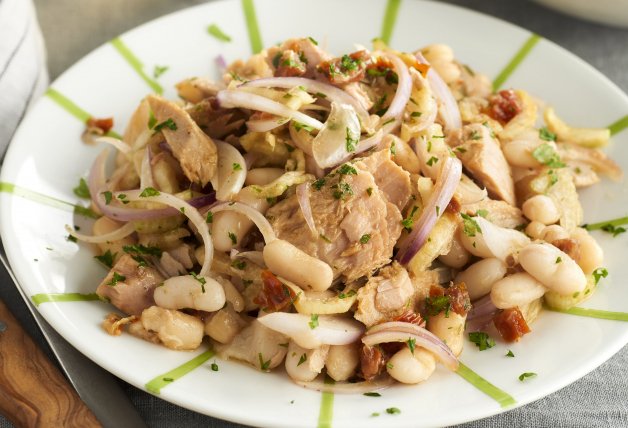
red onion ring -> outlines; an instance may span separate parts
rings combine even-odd
[[[81,241],[98,244],[107,242],[118,241],[135,232],[135,226],[131,223],[127,223],[116,230],[102,235],[88,235],[82,234],[78,232],[74,229],[68,225],[65,226],[66,231],[72,236]]]
[[[439,113],[443,121],[445,129],[449,132],[462,127],[462,122],[459,107],[448,86],[432,66],[431,65],[427,73],[427,78],[433,93],[440,105]],[[423,64],[429,65],[429,63],[421,53],[417,52],[415,55],[418,61]]]
[[[462,170],[462,164],[456,157],[446,156],[441,171],[437,179],[431,196],[424,208],[419,218],[412,231],[403,242],[396,256],[396,260],[404,266],[408,264],[424,244],[435,224],[447,207],[453,196],[460,181]]]
[[[129,154],[131,150],[130,146],[121,140],[116,138],[106,136],[103,136],[92,139],[96,143],[101,143],[110,144],[121,152],[125,154]]]
[[[217,99],[221,107],[228,108],[243,108],[260,111],[295,120],[318,130],[322,129],[323,123],[307,115],[296,110],[291,109],[283,104],[259,95],[235,89],[220,90],[217,94]]]
[[[356,98],[343,90],[329,84],[310,79],[299,77],[276,77],[274,78],[266,78],[248,81],[241,86],[251,87],[271,87],[287,89],[298,87],[303,87],[308,93],[317,94],[323,94],[328,101],[352,105],[364,128],[369,122],[369,114]]]
[[[140,188],[145,189],[143,188],[150,187],[155,187],[151,164],[152,158],[152,152],[149,146],[146,146],[144,155],[142,159],[140,171]]]
[[[259,120],[250,120],[246,122],[247,127],[249,131],[254,132],[267,132],[285,124],[287,120],[283,118],[276,117],[274,118]]]
[[[489,294],[481,298],[472,303],[472,308],[467,317],[466,329],[469,331],[479,331],[484,329],[492,321],[493,317],[498,310],[493,303]]]
[[[296,187],[296,192],[297,198],[301,211],[310,230],[313,236],[317,236],[318,234],[313,217],[309,196],[309,181],[301,184]]]
[[[388,53],[384,53],[383,56],[392,62],[394,70],[398,77],[398,82],[395,94],[386,112],[381,118],[382,124],[392,118],[398,119],[403,112],[411,96],[412,84],[411,76],[405,63],[398,56]]]
[[[437,357],[442,364],[453,371],[457,369],[459,364],[457,359],[449,347],[440,339],[432,333],[425,329],[414,324],[401,322],[386,322],[377,325],[368,330],[366,334],[363,336],[362,341],[365,345],[372,346],[382,343],[397,342],[405,343],[410,339],[414,339],[416,345],[422,347],[431,352]]]

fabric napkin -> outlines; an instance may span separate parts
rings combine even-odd
[[[31,103],[44,91],[48,83],[44,44],[31,0],[0,0],[0,162],[18,125]]]

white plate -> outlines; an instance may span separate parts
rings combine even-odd
[[[533,325],[534,332],[515,345],[500,344],[481,353],[468,343],[461,359],[471,368],[513,396],[521,406],[573,382],[604,362],[628,341],[628,324],[546,312]],[[0,194],[0,231],[13,268],[27,294],[76,292],[92,293],[105,273],[87,248],[65,240],[64,224],[85,223],[67,209],[9,193],[10,186],[3,184]],[[160,397],[198,412],[251,425],[295,427],[318,425],[322,395],[293,385],[282,373],[264,374],[236,363],[218,361],[219,372],[209,370],[211,360],[161,390]],[[214,58],[221,53],[229,61],[252,54],[242,7],[247,2],[225,1],[206,4],[164,17],[121,36],[124,43],[143,63],[149,77],[155,64],[171,67],[159,80],[167,96],[175,98],[174,83],[185,77],[215,73]],[[44,96],[28,114],[17,133],[6,158],[0,181],[68,202],[78,202],[72,191],[101,148],[86,146],[78,139],[85,126],[50,98]],[[504,411],[497,403],[454,374],[440,368],[425,385],[390,388],[379,399],[360,395],[336,395],[333,399],[333,427],[445,425],[472,420]],[[529,32],[498,20],[462,9],[437,3],[410,1],[401,3],[391,41],[393,48],[410,51],[428,43],[443,42],[452,46],[460,60],[494,79],[530,36]],[[607,126],[628,112],[628,98],[593,68],[548,41],[540,40],[506,82],[507,86],[520,87],[552,104],[568,122],[585,126]],[[126,335],[114,338],[104,333],[99,324],[112,307],[99,301],[42,303],[38,310],[71,344],[106,369],[139,388],[201,353],[173,352]],[[257,1],[257,16],[263,41],[269,45],[294,36],[312,36],[336,54],[352,51],[354,42],[366,45],[379,33],[387,2],[383,1]],[[114,116],[119,133],[137,104],[151,89],[110,43],[94,51],[62,75],[52,87],[96,117]],[[623,259],[628,242],[624,236],[614,239],[600,235],[610,273],[586,307],[628,312],[628,266]],[[626,215],[627,185],[606,182],[582,194],[588,222]],[[628,131],[616,135],[607,151],[628,171]],[[214,22],[233,38],[232,43],[221,43],[207,34],[206,27]],[[524,372],[536,372],[538,376],[521,383],[517,377]],[[402,414],[389,415],[385,408],[398,407]],[[510,348],[517,358],[503,357]]]

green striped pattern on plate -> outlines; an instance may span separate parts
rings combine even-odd
[[[122,40],[121,38],[117,37],[110,42],[112,46],[116,49],[129,65],[154,92],[161,95],[163,93],[163,89],[159,83],[149,77],[144,70],[144,65],[139,59],[128,47]]]
[[[214,354],[213,350],[207,350],[194,358],[179,366],[167,372],[157,376],[145,384],[146,390],[154,394],[159,394],[162,389],[197,368],[211,358]]]
[[[536,34],[532,34],[527,40],[493,81],[493,90],[495,91],[499,90],[525,58],[527,57],[530,52],[539,41],[542,38]]]
[[[85,294],[81,293],[40,293],[40,294],[31,295],[31,299],[35,306],[38,306],[43,303],[54,302],[64,302],[87,301],[95,301],[100,300],[99,296],[94,293]]]

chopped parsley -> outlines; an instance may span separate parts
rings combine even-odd
[[[485,218],[487,218],[487,216],[489,212],[487,210],[483,209],[479,209],[476,211],[476,215]]]
[[[167,71],[168,71],[169,67],[167,66],[163,66],[155,65],[153,71],[153,76],[156,80],[157,79],[163,74]]]
[[[401,412],[401,410],[395,407],[389,407],[391,408],[387,408],[386,411],[389,414],[400,414]]]
[[[526,378],[536,377],[537,375],[536,373],[532,372],[523,372],[518,378],[519,380],[523,382]]]
[[[74,242],[74,243],[78,242],[78,239],[74,236],[72,235],[68,235],[66,238],[67,241]]]
[[[116,286],[118,283],[126,280],[126,277],[114,271],[112,277],[111,281],[106,284],[107,285],[112,286]]]
[[[213,223],[213,213],[210,211],[208,211],[206,217],[206,222],[209,224]]]
[[[543,127],[539,129],[539,138],[545,141],[556,141],[557,136],[546,128],[547,127]]]
[[[376,412],[372,412],[374,413],[371,413],[371,417],[376,417],[380,416],[380,413]]]
[[[242,166],[238,163],[233,162],[232,167],[233,171],[237,171],[242,170]]]
[[[313,314],[311,315],[311,319],[308,323],[311,329],[314,329],[319,326],[319,320],[318,322],[319,315],[317,314]]]
[[[237,236],[232,232],[228,232],[228,236],[230,239],[233,245],[236,245],[237,243]]]
[[[308,35],[308,39],[315,45],[318,46],[318,42],[313,38],[309,36]]]
[[[471,237],[475,237],[477,233],[482,233],[482,231],[476,220],[467,214],[461,212],[461,216],[463,220],[463,227],[464,225],[463,231],[465,235]]]
[[[338,168],[338,173],[342,175],[357,175],[357,171],[354,167],[349,164],[343,164],[342,166]]]
[[[175,131],[178,129],[176,124],[172,118],[168,118],[168,119],[158,124],[153,128],[155,132],[160,132],[163,128],[167,128],[171,130]]]
[[[314,129],[313,127],[302,123],[297,121],[292,121],[293,125],[296,131],[299,132],[302,130],[304,130],[309,133],[311,133]]]
[[[392,156],[396,155],[396,145],[395,141],[392,141],[390,148],[390,152]]]
[[[366,191],[369,197],[372,195],[373,189],[374,188],[370,187],[366,189]]]
[[[421,112],[416,111],[411,113],[411,117],[420,117],[422,114],[422,112]]]
[[[436,216],[439,217],[440,215],[440,208],[439,206],[435,206]]]
[[[130,254],[139,254],[152,255],[157,257],[161,257],[163,251],[159,247],[151,246],[145,246],[141,244],[135,244],[131,245],[127,245],[123,246],[123,252]]]
[[[298,363],[297,362],[297,367],[301,365],[302,364],[307,361],[307,355],[308,354],[304,353],[300,356]]]
[[[73,193],[77,196],[81,198],[88,199],[90,198],[90,194],[88,186],[86,181],[84,178],[80,178],[79,183],[79,185],[73,189]]]
[[[601,278],[606,278],[608,275],[608,271],[605,267],[602,267],[595,269],[592,273],[594,280],[595,285],[597,285],[599,282]]]
[[[409,231],[413,230],[412,229],[413,223],[414,222],[413,217],[416,212],[419,208],[417,206],[413,206],[412,210],[406,218],[402,220],[402,224],[405,229]]]
[[[207,32],[212,36],[218,40],[222,41],[223,42],[231,42],[231,37],[223,32],[216,24],[212,24],[207,27]]]
[[[343,200],[347,199],[345,198],[354,194],[352,189],[350,185],[347,183],[343,182],[339,182],[337,185],[331,186],[335,189],[333,193],[333,197],[338,200],[342,199]]]
[[[191,276],[201,284],[202,293],[205,293],[206,289],[205,291],[206,280],[204,277],[200,276],[199,276],[194,272],[189,272],[190,276]]]
[[[266,371],[269,369],[270,363],[271,361],[269,360],[265,361],[264,362],[262,353],[258,353],[258,356],[261,370]]]
[[[377,392],[367,392],[362,394],[365,396],[372,397],[381,397],[381,394]]]
[[[388,362],[387,361],[386,366],[389,369],[393,369],[394,367],[394,365],[392,363]]]
[[[412,338],[409,338],[406,342],[412,354],[414,354],[415,349],[416,345],[416,339]]]
[[[532,151],[532,156],[538,161],[542,164],[547,166],[551,168],[561,168],[567,166],[560,159],[558,154],[551,145],[547,143],[543,143]]]
[[[601,227],[600,229],[608,233],[612,234],[613,237],[615,237],[622,233],[626,232],[626,228],[619,226],[613,226],[615,225],[609,223]]]
[[[153,109],[149,110],[149,115],[148,124],[147,122],[148,129],[153,129],[155,126],[157,122],[157,120],[152,110]]]
[[[165,382],[173,382],[174,380],[173,378],[169,377],[164,377],[161,379]]]
[[[426,297],[426,310],[428,316],[435,316],[442,312],[445,312],[445,316],[448,317],[451,306],[450,298],[446,295],[438,296]]]
[[[559,256],[558,256],[555,261],[555,264],[561,263],[562,262],[562,258]]]
[[[236,259],[231,264],[232,267],[239,270],[243,270],[246,268],[247,264],[244,260]]]
[[[211,370],[216,372],[219,371],[219,367],[218,366],[214,361],[211,365]]]
[[[481,139],[481,137],[478,132],[479,131],[474,130],[469,134],[468,139],[473,140],[477,140]]]
[[[328,243],[331,243],[332,242],[329,238],[322,234],[319,234],[319,237],[323,240]]]
[[[365,234],[361,236],[360,240],[359,240],[361,244],[366,244],[370,241],[371,237],[371,235],[369,234]]]
[[[461,154],[463,154],[467,151],[464,147],[460,146],[459,146],[454,149],[454,150]]]
[[[495,346],[495,341],[487,333],[483,332],[469,332],[469,339],[471,342],[476,344],[480,351],[483,351],[492,347]]]
[[[504,356],[514,358],[515,356],[515,354],[510,350],[508,350],[508,353]]]
[[[141,192],[139,196],[142,197],[148,197],[159,196],[160,194],[160,192],[154,188],[152,187],[147,187]]]
[[[104,196],[105,200],[105,204],[108,205],[109,205],[113,197],[112,192],[108,191],[105,191],[101,193]]]
[[[326,181],[324,178],[321,178],[314,181],[313,186],[316,190],[320,190],[324,185]]]
[[[338,295],[339,300],[340,299],[344,299],[350,297],[351,297],[357,294],[355,290],[351,290],[346,293],[343,292]]]
[[[96,259],[104,265],[109,268],[113,268],[113,262],[117,253],[112,254],[110,250],[108,250],[103,254],[98,256],[94,256],[95,260]]]
[[[347,126],[346,128],[346,136],[345,140],[346,144],[346,151],[349,152],[354,152],[356,149],[359,140],[353,137],[349,128]]]
[[[359,60],[356,60],[345,54],[345,55],[342,56],[340,64],[342,70],[346,72],[347,71],[354,71],[357,69],[360,62]]]

